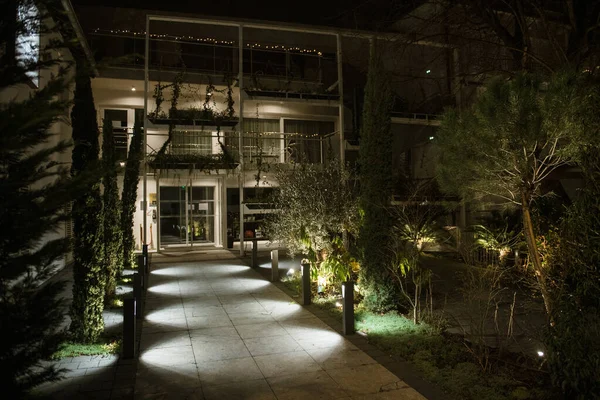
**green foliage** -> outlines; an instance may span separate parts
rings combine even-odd
[[[74,260],[73,271],[73,300],[70,311],[71,319],[70,330],[75,340],[84,343],[94,342],[104,330],[103,312],[105,288],[107,277],[106,265],[104,259],[103,216],[103,208],[99,179],[92,181],[82,196],[73,201],[72,213],[73,225],[73,256]],[[71,174],[76,177],[87,170],[96,168],[98,164],[99,148],[98,137],[99,133],[97,123],[90,76],[87,69],[86,61],[78,59],[75,80],[74,104],[71,114],[74,145],[72,156]]]
[[[389,261],[389,241],[393,223],[388,211],[392,193],[392,143],[390,114],[392,106],[392,93],[383,66],[383,62],[375,47],[376,42],[371,50],[368,75],[365,93],[363,113],[363,123],[361,128],[360,163],[360,204],[362,215],[362,222],[359,234],[359,243],[361,266],[360,282],[365,296],[365,304],[373,310],[388,310],[395,307],[397,294],[394,285],[389,284],[387,268]]]
[[[556,169],[573,161],[573,151],[577,138],[581,137],[584,126],[579,119],[576,104],[583,99],[580,88],[581,75],[567,73],[550,77],[549,82],[543,83],[537,76],[522,74],[511,80],[493,79],[471,109],[460,114],[452,110],[445,113],[439,133],[436,138],[439,157],[437,169],[438,181],[442,190],[469,198],[482,198],[487,196],[488,200],[503,201],[519,206],[523,214],[523,226],[529,257],[548,317],[552,319],[552,296],[546,271],[543,267],[537,242],[536,222],[531,218],[536,199],[540,197],[542,185]]]
[[[326,282],[326,285],[337,284],[349,280],[359,269],[359,264],[344,247],[343,241],[341,237],[337,236],[331,240],[331,249],[326,258],[320,263],[316,269],[317,275]]]
[[[143,148],[143,135],[140,125],[134,125],[134,131],[129,150],[126,164],[121,203],[122,207],[121,218],[121,229],[123,236],[123,267],[127,269],[132,268],[134,255],[135,241],[133,231],[133,225],[134,215],[136,208],[137,190],[139,182],[139,172]]]
[[[91,355],[102,355],[119,354],[120,350],[121,342],[120,340],[106,339],[100,338],[97,342],[89,344],[84,344],[67,341],[61,343],[57,351],[52,355],[52,359],[59,360],[64,358]]]
[[[0,238],[0,329],[2,336],[0,343],[0,384],[5,398],[24,398],[29,390],[44,382],[59,380],[61,371],[52,365],[42,364],[42,360],[49,359],[65,336],[61,327],[64,321],[65,305],[61,295],[64,288],[64,282],[48,281],[62,261],[70,243],[59,234],[66,218],[65,208],[82,189],[82,179],[71,179],[68,169],[64,167],[62,153],[71,146],[68,142],[60,140],[50,131],[68,110],[69,104],[62,95],[69,87],[69,70],[60,66],[52,52],[59,44],[42,45],[39,49],[40,61],[21,54],[25,59],[23,63],[16,63],[14,57],[5,49],[15,48],[10,36],[31,34],[33,30],[45,32],[49,30],[39,24],[37,18],[25,20],[10,19],[20,6],[26,9],[34,5],[34,1],[1,2],[0,50],[0,92],[7,101],[0,102],[0,224],[3,228]],[[22,95],[28,91],[29,73],[48,73],[50,67],[54,67],[54,76],[44,81],[38,90],[31,90],[28,95]],[[21,97],[10,94],[17,88]],[[42,19],[47,17],[44,9],[40,9]]]
[[[558,236],[553,242],[554,254],[548,258],[548,267],[552,269],[552,277],[556,289],[553,294],[555,307],[554,316],[554,326],[548,328],[546,339],[548,361],[555,384],[563,390],[568,398],[579,399],[600,398],[600,222],[600,149],[591,146],[582,148],[578,157],[584,178],[584,184],[577,200],[568,211],[560,227]]]
[[[107,280],[105,291],[105,301],[108,302],[115,294],[117,278],[122,271],[123,265],[122,235],[120,219],[121,209],[118,190],[116,161],[114,142],[114,138],[111,121],[105,119],[103,125],[103,139],[102,156],[104,164],[105,174],[103,179],[104,193],[103,191],[104,212],[104,256]]]
[[[386,352],[411,362],[426,379],[439,385],[451,396],[458,399],[493,400],[524,398],[537,399],[552,398],[552,394],[547,391],[541,374],[526,374],[512,366],[495,370],[490,374],[484,374],[480,367],[471,361],[471,356],[461,341],[450,336],[440,334],[438,330],[424,323],[417,325],[397,313],[376,314],[360,308],[356,313],[356,329],[368,333],[369,342]]]
[[[487,196],[493,196],[521,206],[523,194],[530,201],[540,194],[540,185],[556,168],[569,162],[571,158],[565,149],[580,128],[569,114],[563,112],[565,105],[573,101],[577,93],[572,87],[574,78],[559,76],[554,78],[546,85],[537,77],[525,74],[508,81],[498,78],[491,81],[471,109],[460,114],[453,110],[448,110],[444,115],[440,131],[435,140],[439,155],[438,182],[444,191],[468,198]]]
[[[276,178],[279,184],[279,188],[272,201],[274,206],[278,211],[269,218],[265,226],[270,238],[279,241],[286,246],[291,254],[301,254],[308,258],[313,265],[324,260],[323,255],[333,253],[333,239],[346,231],[352,232],[356,230],[357,216],[357,206],[351,189],[348,184],[349,175],[347,170],[341,167],[338,160],[333,160],[324,165],[310,164],[297,164],[292,171],[281,168],[276,173]]]

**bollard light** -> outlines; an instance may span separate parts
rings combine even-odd
[[[279,270],[278,253],[278,249],[276,249],[271,251],[271,264],[272,274],[271,279],[274,283],[275,282],[279,281]]]
[[[302,289],[303,305],[310,305],[311,303],[310,277],[310,263],[301,263],[302,279]]]
[[[347,281],[342,283],[342,292],[343,300],[342,298],[343,316],[343,331],[344,335],[350,335],[355,332],[354,323],[354,283],[351,281]]]

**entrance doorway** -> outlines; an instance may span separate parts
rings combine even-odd
[[[160,240],[161,246],[184,245],[190,246],[202,244],[214,244],[215,220],[214,187],[190,186],[164,186],[159,188],[159,196]]]

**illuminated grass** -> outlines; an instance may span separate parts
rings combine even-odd
[[[71,357],[90,355],[104,355],[117,354],[120,352],[121,344],[121,339],[116,339],[102,339],[98,342],[93,344],[86,344],[76,343],[69,341],[62,343],[58,351],[52,355],[52,359],[59,359]]]

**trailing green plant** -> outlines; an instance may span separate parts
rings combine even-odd
[[[396,307],[397,299],[397,289],[389,278],[388,266],[391,258],[389,252],[393,224],[389,211],[392,191],[392,138],[390,129],[391,123],[390,114],[392,106],[392,95],[381,57],[376,48],[376,41],[374,41],[371,48],[368,76],[365,91],[363,114],[363,123],[361,129],[361,143],[359,154],[360,205],[362,216],[358,242],[359,246],[361,267],[360,284],[364,293],[364,304],[371,310],[387,311]]]
[[[103,315],[105,287],[107,279],[106,264],[104,260],[103,215],[102,197],[100,193],[100,179],[97,179],[85,190],[84,194],[73,202],[72,212],[73,226],[73,299],[70,312],[71,320],[70,330],[75,341],[85,343],[95,342],[104,329]],[[71,116],[74,146],[72,154],[71,174],[75,177],[87,170],[97,167],[99,154],[98,128],[92,90],[89,66],[84,58],[76,58],[74,105],[71,112]]]
[[[121,215],[121,229],[123,236],[122,242],[123,244],[123,268],[128,269],[132,268],[134,260],[135,241],[133,231],[133,223],[136,207],[137,191],[139,180],[140,165],[142,156],[143,146],[143,134],[140,126],[135,124],[126,163],[121,201],[122,208]]]
[[[117,162],[115,154],[114,138],[112,126],[112,121],[104,119],[102,132],[103,136],[102,157],[105,173],[103,180],[104,192],[103,190],[104,214],[104,260],[106,264],[107,280],[105,290],[105,302],[109,303],[111,299],[115,294],[116,288],[116,281],[123,269],[123,234],[121,228],[121,207],[118,190],[117,179]]]

